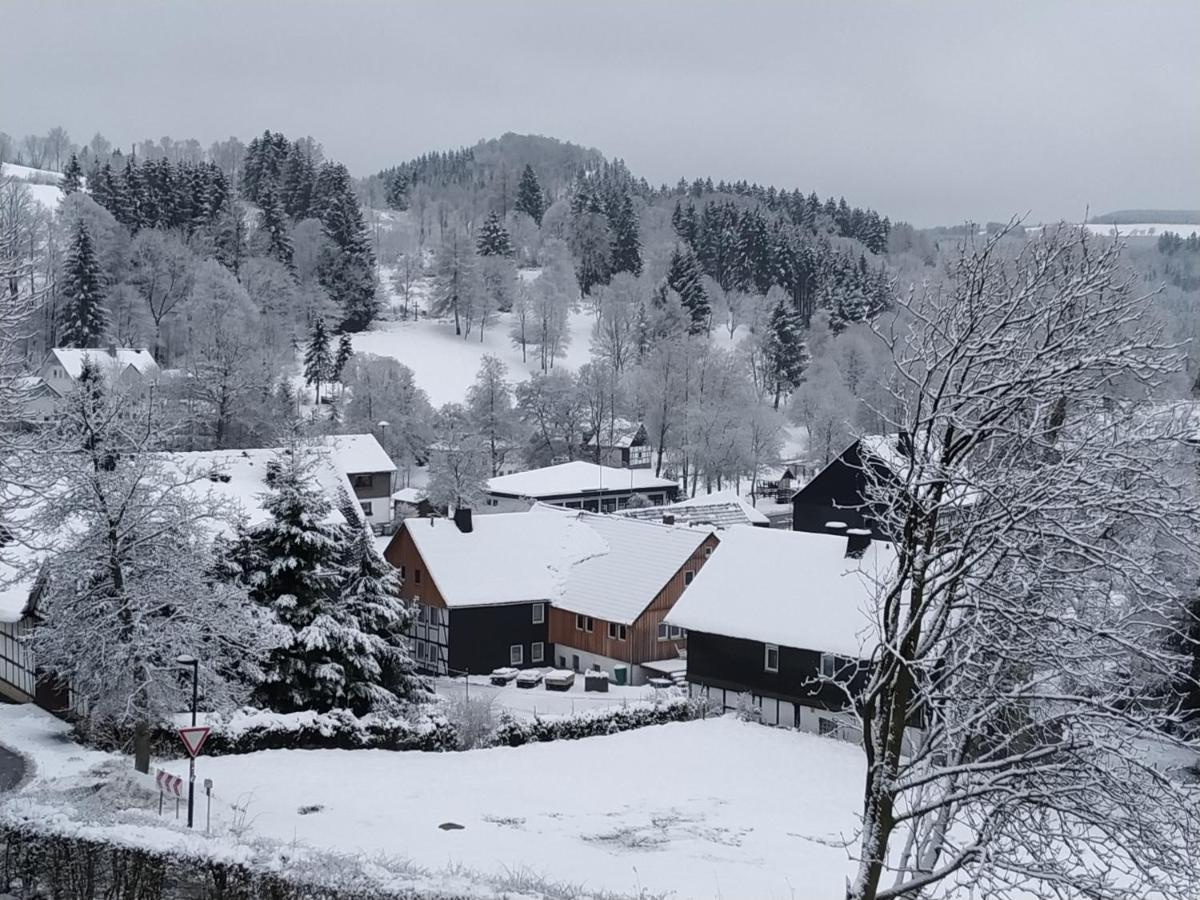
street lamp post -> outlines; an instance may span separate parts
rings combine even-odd
[[[190,655],[180,655],[175,662],[182,666],[190,666],[192,670],[192,689],[191,722],[192,727],[196,727],[197,719],[198,691],[198,659]],[[189,780],[187,824],[189,828],[193,828],[194,810],[195,764],[195,758],[192,754],[189,763]]]

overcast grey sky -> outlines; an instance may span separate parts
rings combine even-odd
[[[1178,2],[783,2],[392,2],[23,2],[0,0],[0,129],[17,137],[61,123],[79,141],[99,130],[116,143],[165,135],[208,142],[234,133],[245,140],[267,127],[292,135],[311,134],[358,175],[433,149],[455,147],[510,131],[539,133],[597,147],[655,183],[706,175],[818,190],[921,224],[994,219],[1029,210],[1035,221],[1127,207],[1200,208],[1200,1]]]

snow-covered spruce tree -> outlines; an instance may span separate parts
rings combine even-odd
[[[765,339],[765,359],[773,398],[773,408],[778,409],[782,395],[793,391],[800,383],[809,358],[802,325],[789,297],[780,290],[774,289],[778,297],[772,310]]]
[[[542,218],[546,208],[546,201],[536,176],[531,166],[527,164],[524,169],[518,186],[517,195],[514,210],[527,213],[540,227]]]
[[[480,257],[495,256],[511,257],[513,253],[510,237],[499,216],[496,212],[492,211],[487,216],[480,229],[477,245],[477,252]]]
[[[70,194],[81,190],[82,184],[82,168],[75,153],[72,153],[64,170],[62,178],[60,182],[60,187],[64,194]]]
[[[342,311],[342,320],[338,324],[339,330],[354,332],[363,330],[373,321],[379,310],[376,286],[375,260],[368,234],[348,170],[340,164],[326,163],[321,165],[314,193],[314,203],[329,244],[322,252],[318,270],[320,282]]]
[[[640,275],[643,267],[638,218],[631,198],[628,192],[623,192],[610,219],[612,235],[611,258],[611,269],[613,273],[627,272],[635,276]]]
[[[333,367],[333,358],[331,352],[329,335],[323,318],[317,318],[314,323],[304,357],[304,373],[305,383],[315,387],[315,395],[314,402],[319,405],[321,384],[330,381]]]
[[[272,613],[286,631],[287,639],[268,654],[263,682],[256,688],[256,699],[273,710],[287,712],[307,709],[332,710],[345,697],[346,669],[340,652],[345,646],[330,638],[339,588],[346,576],[345,561],[350,534],[348,525],[334,514],[333,506],[317,485],[315,472],[318,460],[314,452],[297,445],[281,452],[269,463],[268,488],[261,502],[271,518],[243,534],[238,555],[245,563],[251,599]]]
[[[263,237],[258,240],[266,254],[276,259],[290,270],[293,268],[293,259],[294,251],[286,215],[277,189],[273,183],[266,183],[260,192],[259,200],[261,212],[259,223],[259,232]]]
[[[1188,602],[1197,558],[1197,500],[1180,421],[1146,398],[1181,362],[1161,339],[1146,297],[1135,296],[1117,272],[1120,247],[1091,240],[1084,230],[1063,228],[1026,243],[1016,256],[1005,255],[1004,232],[963,250],[951,268],[949,284],[900,299],[893,327],[876,326],[894,360],[895,427],[912,443],[893,480],[866,469],[883,531],[895,538],[896,568],[878,579],[872,668],[859,704],[867,761],[857,873],[846,894],[853,900],[920,897],[1193,897],[1200,878],[1200,792],[1156,768],[1156,749],[1178,741],[1176,705],[1162,700],[1162,685],[1180,673],[1184,661],[1166,639]]]
[[[66,347],[94,347],[102,342],[108,329],[108,314],[103,304],[103,289],[101,268],[91,234],[81,217],[74,230],[67,258],[64,264],[62,285],[63,305],[59,311],[59,345]]]
[[[332,363],[331,372],[331,380],[343,383],[346,367],[353,355],[353,348],[351,335],[343,331],[339,337],[336,353]]]
[[[189,707],[191,688],[175,659],[185,653],[200,660],[200,683],[206,709],[219,710],[235,706],[250,688],[230,674],[258,675],[256,665],[276,635],[268,619],[247,601],[243,586],[219,577],[212,539],[237,513],[210,496],[208,472],[191,471],[184,462],[147,449],[158,429],[151,415],[120,395],[108,393],[96,368],[86,363],[77,390],[65,400],[60,425],[63,450],[41,455],[34,465],[46,492],[31,523],[30,534],[45,554],[32,649],[42,669],[69,684],[91,727],[133,731],[137,769],[148,771],[150,727]]]
[[[677,293],[691,320],[689,331],[694,334],[708,331],[711,315],[711,309],[703,283],[701,269],[690,247],[677,245],[672,255],[666,278],[666,282],[670,289]]]
[[[331,651],[342,659],[344,685],[341,699],[335,704],[351,709],[357,716],[369,713],[397,713],[404,702],[415,702],[430,699],[429,688],[416,672],[409,650],[408,635],[415,618],[415,610],[400,599],[401,580],[398,573],[377,551],[369,527],[354,528],[343,564],[346,574],[340,586],[335,611],[322,622]],[[340,498],[343,514],[349,522],[356,513],[352,500],[344,492]]]

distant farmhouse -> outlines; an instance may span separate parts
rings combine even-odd
[[[571,462],[490,478],[485,485],[484,513],[514,512],[527,510],[534,501],[592,512],[613,512],[628,507],[636,494],[655,506],[674,502],[679,492],[679,484],[673,480],[656,477],[648,469],[623,469],[576,460]]]
[[[650,468],[652,464],[652,451],[645,426],[641,423],[636,423],[618,419],[611,428],[602,428],[587,437],[583,444],[584,453],[591,459],[602,465],[621,468]]]
[[[53,421],[58,403],[73,390],[82,374],[85,362],[93,364],[108,386],[130,393],[158,382],[163,372],[147,349],[119,348],[112,345],[104,348],[55,348],[50,351],[35,375],[27,376],[21,384],[24,395],[23,419],[30,424],[43,424]]]
[[[850,700],[863,686],[878,629],[874,621],[873,580],[888,573],[895,562],[891,544],[873,540],[864,528],[849,536],[739,527],[722,532],[720,545],[664,621],[688,631],[687,676],[691,692],[715,699],[727,710],[752,704],[767,723],[850,739],[858,737]]]
[[[864,436],[856,440],[792,497],[792,530],[814,533],[827,533],[827,522],[841,522],[844,528],[866,528],[877,538],[884,538],[878,516],[873,514],[867,502],[868,482],[867,467],[871,469],[875,477],[883,481],[901,478],[912,455],[907,436],[899,434]]]
[[[597,669],[607,672],[616,683],[639,684],[664,668],[676,668],[687,643],[684,629],[664,624],[663,618],[698,573],[719,541],[711,531],[539,506],[528,512],[473,517],[469,510],[459,510],[453,518],[406,519],[385,550],[386,559],[401,572],[404,599],[420,604],[412,651],[419,666],[434,674],[486,673],[500,667],[551,666],[579,671]]]

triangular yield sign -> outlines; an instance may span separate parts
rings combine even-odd
[[[210,731],[209,727],[205,726],[193,726],[179,729],[178,732],[189,754],[193,758],[198,755]]]

